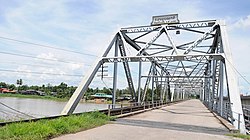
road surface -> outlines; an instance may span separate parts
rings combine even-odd
[[[53,139],[55,140],[166,140],[174,140],[178,139],[189,140],[227,140],[238,139],[224,135],[230,132],[213,116],[213,114],[198,100],[193,99],[169,106],[167,106],[140,114],[124,118],[119,119],[109,124],[85,131],[80,132],[73,134],[68,134]]]

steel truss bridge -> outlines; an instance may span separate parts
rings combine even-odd
[[[168,102],[182,99],[186,99],[192,95],[198,96],[209,109],[226,119],[244,134],[245,130],[245,125],[236,75],[234,71],[232,56],[229,46],[225,22],[221,20],[207,20],[203,21],[199,21],[149,26],[140,26],[136,27],[122,28],[117,32],[104,53],[95,63],[82,80],[80,84],[68,102],[62,112],[63,115],[68,114],[72,114],[80,100],[83,96],[94,77],[104,64],[113,64],[113,96],[112,103],[115,104],[116,100],[117,81],[118,71],[118,63],[121,63],[125,72],[127,84],[134,101],[140,104],[143,104],[148,93],[146,89],[151,88],[151,101],[154,102],[156,92],[160,93],[160,101],[164,102]],[[135,82],[131,70],[131,63],[136,63],[138,67],[138,87],[135,87]],[[132,55],[127,55],[128,48],[134,52]],[[144,68],[147,64],[148,69]],[[143,83],[142,79],[145,79]]]

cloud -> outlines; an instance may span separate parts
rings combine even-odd
[[[80,64],[69,64],[69,68],[72,70],[76,70],[82,68],[84,66]]]
[[[146,25],[150,25],[152,15],[162,15],[172,13],[178,13],[181,21],[201,20],[207,17],[214,17],[214,14],[209,16],[205,15],[208,11],[200,7],[202,1],[187,1],[183,0],[177,1],[165,0],[167,1],[157,0],[152,1],[150,0],[124,1],[120,0],[113,1],[105,0],[85,0],[81,1],[75,0],[62,0],[58,1],[45,0],[36,2],[24,1],[22,3],[14,2],[15,4],[5,1],[4,6],[0,6],[0,36],[4,36],[37,43],[78,52],[83,53],[101,56],[120,27]],[[5,55],[0,57],[1,61],[14,61],[17,63],[27,62],[31,64],[46,65],[46,68],[29,66],[24,67],[20,64],[10,68],[22,70],[62,74],[85,74],[96,58],[91,56],[53,49],[45,48],[37,46],[11,42],[6,43],[6,40],[1,40],[0,49],[7,52],[9,51],[24,54],[28,54],[38,58],[69,61],[75,63],[65,63],[20,57],[10,56]],[[250,16],[247,16],[232,24],[231,37],[230,41],[233,45],[232,49],[240,70],[250,67],[247,63],[243,55],[238,54],[248,54],[249,43],[246,41],[250,31],[245,31],[247,37],[242,37],[240,32],[236,30],[242,28],[247,29],[249,26]],[[23,74],[29,83],[58,83],[66,81],[77,86],[82,77],[58,76],[48,75],[44,74],[39,76],[34,74]],[[15,75],[8,77],[9,81],[14,81],[22,75]],[[137,66],[131,66],[132,71],[137,71]],[[133,73],[133,79],[137,79],[137,74]],[[129,54],[135,53],[127,48]],[[143,75],[147,75],[147,72],[143,71]],[[211,4],[205,3],[208,8]],[[108,79],[108,82],[113,81]],[[232,19],[235,17],[229,17]]]
[[[228,32],[228,37],[229,43],[231,50],[233,58],[233,63],[235,67],[241,74],[241,75],[246,76],[246,79],[250,78],[248,77],[249,73],[248,68],[249,70],[250,65],[248,62],[247,56],[249,56],[250,48],[250,43],[248,40],[250,39],[248,39],[250,35],[250,17],[249,12],[246,16],[240,15],[240,17],[228,17],[226,18],[227,22]],[[240,79],[239,82],[239,87],[242,93],[248,92],[247,91],[249,84],[243,80]],[[240,77],[238,73],[236,71],[236,75]]]
[[[48,53],[42,53],[38,55],[37,54],[37,58],[51,60],[56,60],[58,59],[54,57],[56,56],[52,53],[50,52]]]
[[[245,17],[240,19],[236,22],[233,24],[231,28],[242,29],[250,29],[250,15],[249,15]]]
[[[32,74],[30,73],[31,71],[31,69],[24,65],[20,66],[16,69],[17,72],[22,71],[27,72],[24,74],[19,73],[18,72],[17,77],[22,77],[26,79],[28,79],[32,77]]]

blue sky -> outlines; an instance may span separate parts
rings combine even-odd
[[[178,13],[181,21],[186,21],[212,19],[225,19],[227,24],[230,44],[232,51],[236,67],[246,79],[250,80],[250,73],[248,69],[250,65],[248,61],[250,50],[250,43],[249,39],[250,33],[250,1],[246,0],[220,0],[222,1],[214,0],[207,1],[201,0],[195,0],[191,1],[185,0],[180,0],[176,1],[170,0],[136,0],[132,1],[116,0],[60,0],[56,1],[48,0],[37,1],[27,0],[0,0],[0,37],[6,37],[55,47],[100,56],[103,50],[105,49],[115,33],[119,28],[128,26],[147,25],[151,22],[152,15],[161,15],[174,13]],[[0,38],[0,51],[5,52],[12,52],[18,54],[24,54],[41,58],[70,61],[75,63],[65,63],[44,61],[12,55],[0,54],[0,69],[6,69],[33,72],[31,71],[65,74],[84,74],[95,59],[95,57],[66,52],[42,47],[9,41]],[[1,80],[10,83],[15,83],[16,79],[23,78],[26,84],[44,84],[48,83],[57,84],[64,81],[71,85],[77,85],[80,81],[80,77],[59,76],[26,74],[20,74],[8,72],[0,72]],[[250,86],[239,77],[241,92],[250,92]],[[36,67],[24,64],[40,65],[44,67]],[[51,68],[44,68],[46,66]]]

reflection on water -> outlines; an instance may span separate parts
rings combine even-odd
[[[41,117],[59,115],[63,108],[66,104],[68,102],[62,102],[49,100],[39,99],[18,98],[11,97],[1,97],[0,99],[0,103],[4,104],[0,104],[0,119],[3,120],[16,120],[26,118],[30,118],[30,116],[37,117]],[[102,109],[107,109],[108,105],[106,104],[83,103],[82,103],[79,103],[74,113],[76,113],[90,111]],[[3,105],[5,104],[12,108],[9,108]],[[24,115],[27,114],[31,116]],[[24,113],[26,114],[22,114],[22,112]],[[21,112],[16,112],[19,111]]]

